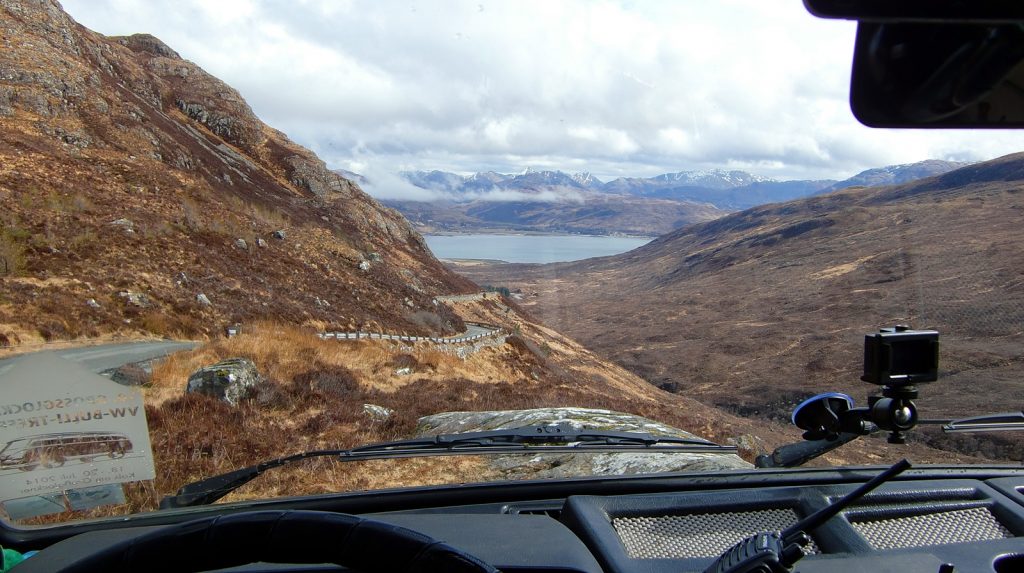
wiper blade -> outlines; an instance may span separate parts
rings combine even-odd
[[[567,423],[552,425],[536,425],[511,429],[449,434],[372,444],[349,449],[316,450],[269,460],[262,463],[197,481],[184,486],[173,496],[165,497],[160,504],[161,509],[205,505],[216,501],[270,469],[302,460],[318,457],[335,457],[340,461],[353,461],[392,458],[505,453],[538,452],[616,452],[627,451],[709,453],[737,453],[736,446],[724,446],[700,439],[653,435],[648,433],[578,429]]]
[[[653,435],[648,433],[634,432],[579,429],[568,423],[551,425],[538,425],[507,429],[451,434],[444,434],[428,438],[412,439],[360,447],[352,451],[374,450],[380,448],[405,447],[425,442],[432,444],[444,444],[459,447],[470,445],[478,445],[483,446],[513,444],[536,445],[578,443],[578,447],[621,445],[635,445],[652,446],[658,444],[676,444],[723,447],[703,439]]]
[[[943,426],[942,430],[947,433],[993,431],[1005,431],[1024,430],[1024,412],[1018,411],[985,415],[954,420]]]

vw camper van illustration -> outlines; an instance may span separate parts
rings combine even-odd
[[[118,459],[132,451],[132,442],[125,434],[116,432],[92,431],[44,434],[18,438],[10,441],[0,450],[0,469],[15,468],[25,471],[30,471],[38,467],[49,468],[59,467],[69,462],[89,463],[99,458]]]

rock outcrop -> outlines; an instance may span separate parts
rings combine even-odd
[[[202,368],[190,375],[188,381],[186,389],[187,393],[199,393],[215,397],[233,406],[237,406],[240,402],[254,395],[263,379],[253,361],[246,358],[230,358]]]

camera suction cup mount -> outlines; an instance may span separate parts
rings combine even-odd
[[[803,436],[804,440],[833,440],[843,433],[866,434],[872,429],[865,424],[867,409],[854,407],[854,400],[844,393],[830,392],[814,396],[804,401],[795,408],[792,415],[792,423],[804,431]]]

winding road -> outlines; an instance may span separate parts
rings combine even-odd
[[[130,363],[141,362],[196,347],[199,343],[190,341],[139,341],[141,342],[116,343],[85,347],[67,348],[56,350],[41,349],[37,352],[51,352],[59,357],[80,363],[92,372],[101,373]],[[0,359],[0,375],[6,372],[17,359],[25,354],[12,357]]]
[[[59,357],[80,363],[92,372],[103,373],[127,364],[147,361],[179,351],[195,348],[200,343],[192,341],[162,341],[141,341],[122,343],[115,343],[50,350],[43,346],[37,352],[51,352]],[[408,342],[427,341],[439,344],[458,344],[472,342],[504,333],[503,329],[492,325],[466,322],[467,331],[459,335],[446,337],[426,337],[364,332],[328,332],[319,334],[319,338],[340,340],[371,339],[404,341]],[[466,295],[453,295],[436,299],[447,302],[462,302],[480,300],[491,298],[499,298],[496,293],[485,292]],[[0,375],[6,372],[17,359],[25,354],[0,359]]]

